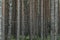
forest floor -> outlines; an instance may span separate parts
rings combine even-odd
[[[27,36],[23,39],[25,40],[29,40],[29,36]],[[41,40],[41,37],[36,36],[36,38],[37,40]],[[45,37],[44,40],[50,40],[50,36],[48,36],[47,39]],[[12,36],[11,40],[15,40],[16,39]],[[20,36],[20,40],[22,40],[22,36]],[[33,40],[35,39],[34,37]]]

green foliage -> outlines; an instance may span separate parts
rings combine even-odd
[[[25,36],[24,40],[29,40],[30,39],[29,36],[30,35],[26,36]],[[41,37],[37,36],[36,37],[37,40],[41,40]],[[50,40],[50,36],[48,36],[47,39],[45,38],[43,39],[49,40]],[[12,35],[11,40],[15,40],[14,35],[13,37]],[[22,35],[20,35],[20,40],[22,40]],[[58,40],[60,40],[60,37],[58,37]],[[33,36],[33,40],[35,39]]]
[[[60,36],[59,35],[57,40],[60,40]]]
[[[29,35],[24,38],[27,40],[29,40]]]
[[[14,36],[11,36],[11,40],[15,40]]]

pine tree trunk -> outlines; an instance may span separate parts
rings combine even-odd
[[[36,8],[35,4],[36,4],[35,0],[32,0],[33,4],[32,2],[33,7],[32,5],[33,11],[32,10],[33,14],[33,36],[34,38],[32,39],[36,40],[35,35],[36,37],[35,31],[36,33],[36,28],[35,30],[36,26],[35,22],[36,24],[36,18],[35,20],[36,16],[36,11],[34,10],[36,10],[35,6]]]
[[[51,9],[51,40],[55,40],[54,35],[55,31],[54,33],[55,26],[55,22],[54,15],[55,12],[54,11],[54,0],[51,0],[51,5],[50,3]]]
[[[5,0],[2,0],[2,40],[5,40]]]
[[[51,40],[57,40],[58,28],[58,0],[51,0]],[[54,3],[55,3],[55,4],[54,5]]]
[[[24,0],[22,0],[22,40],[24,40],[25,36],[24,35],[25,29],[24,18],[24,14],[25,16],[24,11]]]
[[[58,32],[58,0],[55,0],[55,40],[57,40]]]
[[[0,0],[0,40],[2,40],[2,27],[1,29],[2,25],[1,22],[2,24],[2,0]]]
[[[33,7],[32,2],[33,4],[32,0],[28,0],[30,1],[30,40],[33,40],[33,30],[32,32],[33,26],[32,27],[33,23],[32,24],[33,17],[32,19],[33,16],[33,11],[32,13],[33,9],[32,5]]]
[[[43,0],[41,0],[41,40],[45,39],[43,37],[44,34],[43,33]]]
[[[8,30],[8,34],[7,40],[9,39],[10,40],[11,40],[11,34],[12,22],[12,0],[9,0],[9,25]]]
[[[21,40],[19,39],[20,35],[20,0],[17,0],[17,40]]]

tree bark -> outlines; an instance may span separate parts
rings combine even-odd
[[[19,39],[20,37],[20,0],[17,0],[17,40],[21,40]]]
[[[58,2],[59,4],[58,0],[55,0],[55,40],[57,40],[58,32]]]
[[[41,40],[45,39],[42,37],[44,36],[43,31],[43,0],[41,0]]]
[[[5,0],[2,0],[2,27],[3,25],[2,30],[2,38],[3,36],[2,40],[5,40]]]
[[[51,40],[55,40],[54,34],[55,32],[55,19],[54,18],[55,14],[53,13],[55,13],[54,8],[54,0],[51,0],[51,5],[50,3],[51,11]]]
[[[8,34],[7,40],[9,39],[10,40],[11,40],[11,34],[12,22],[12,0],[9,0],[9,25],[8,30]]]
[[[32,3],[33,4],[32,0],[29,0],[30,4],[30,40],[33,40],[33,30],[32,32],[33,28],[33,24],[32,26],[33,22],[32,23],[33,17],[32,19],[33,16],[33,11],[32,13],[33,9],[32,5],[33,7]]]
[[[25,23],[24,18],[25,18],[24,15],[25,15],[24,12],[24,0],[22,0],[22,40],[24,40],[25,36],[24,37],[25,27],[24,21]]]

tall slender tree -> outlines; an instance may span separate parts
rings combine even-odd
[[[43,37],[43,0],[41,0],[41,40],[45,39]]]
[[[51,9],[51,40],[55,40],[54,34],[55,36],[54,32],[55,34],[55,17],[54,19],[55,15],[55,13],[54,9],[55,11],[54,6],[54,1],[56,0],[51,0],[50,3],[51,1],[50,5]]]
[[[46,34],[45,32],[46,30],[45,31],[46,27],[46,17],[45,13],[46,15],[45,10],[45,4],[46,6],[45,1],[47,0],[43,0],[43,35],[44,39],[42,40],[47,40],[45,39],[46,37],[45,33]]]
[[[60,26],[60,4],[60,0],[59,1],[59,7],[57,8],[59,8],[58,12],[59,10],[58,19],[58,26]],[[58,29],[58,35],[60,32],[60,27]]]
[[[33,40],[33,31],[32,30],[33,28],[32,23],[33,25],[32,21],[33,17],[32,19],[33,16],[33,11],[32,13],[33,9],[32,5],[33,7],[32,2],[33,4],[32,0],[29,0],[30,4],[30,40]]]
[[[51,5],[50,3],[51,9],[51,40],[57,40],[58,30],[58,0],[51,0]],[[55,4],[54,5],[54,3],[55,3]]]
[[[24,35],[25,29],[24,18],[24,0],[22,0],[22,40],[24,40],[25,36]]]
[[[57,40],[58,32],[58,2],[59,4],[58,0],[55,0],[55,40]]]
[[[2,4],[3,2],[2,7],[2,25],[3,23],[2,27],[3,25],[2,30],[2,38],[3,36],[2,40],[5,40],[5,0],[2,0]]]
[[[40,37],[41,33],[41,18],[40,20],[41,16],[41,9],[40,11],[41,7],[41,0],[38,0],[37,3],[37,7],[38,5],[37,10],[37,33]]]
[[[37,5],[36,9],[37,8],[36,12],[37,10],[36,15],[36,29],[37,27],[36,31],[36,35],[38,36],[38,29],[39,23],[39,19],[40,9],[39,11],[40,7],[40,0],[37,0],[37,2],[36,7]],[[38,37],[37,36],[37,38],[38,38]]]
[[[0,0],[0,11],[1,9],[0,14],[0,40],[2,40],[2,33],[1,30],[2,32],[2,27],[1,22],[2,24],[2,18],[1,20],[2,16],[2,0]]]
[[[50,0],[45,0],[45,38],[49,38],[48,37],[49,34],[50,36],[50,31],[49,33],[50,29],[50,26],[51,28],[50,23]],[[49,22],[48,23],[48,21],[49,21]],[[47,39],[47,40],[48,40],[49,39]]]
[[[11,33],[12,21],[12,0],[9,0],[9,25],[8,29],[9,27],[8,33],[8,37],[7,40],[9,39],[10,40],[11,40]]]
[[[36,1],[34,0],[31,1],[33,2],[32,5],[33,11],[32,9],[33,15],[33,22],[32,20],[33,24],[33,34],[34,40],[36,40],[36,10],[35,12],[36,8]]]
[[[38,21],[38,33],[40,37],[41,35],[41,0],[38,0],[38,15],[37,13],[38,19],[37,18]]]
[[[19,39],[20,35],[20,1],[22,0],[17,0],[17,40],[21,40]]]

